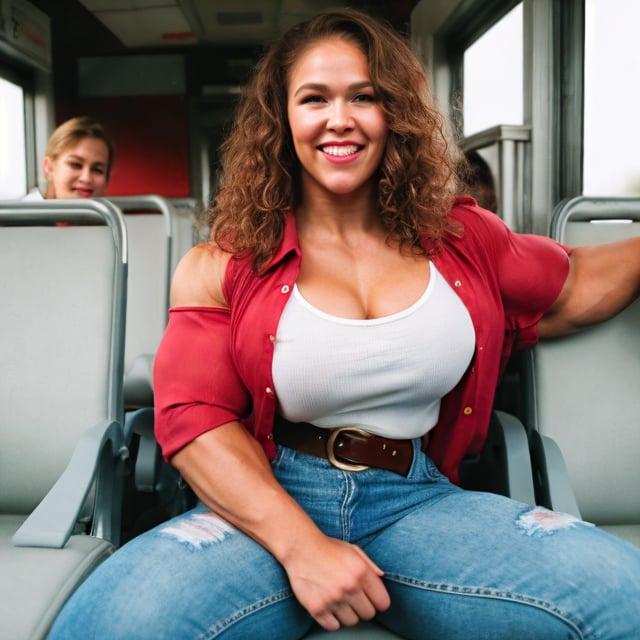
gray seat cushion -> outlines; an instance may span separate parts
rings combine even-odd
[[[63,549],[16,547],[11,543],[11,537],[24,520],[23,516],[1,515],[0,520],[0,617],[2,628],[1,636],[13,640],[33,640],[44,638],[61,607],[81,582],[103,561],[113,552],[113,546],[104,540],[84,535],[72,535]]]
[[[388,640],[396,640],[402,637],[385,629],[379,625],[373,622],[363,622],[354,627],[345,627],[336,632],[330,632],[320,629],[315,629],[306,636],[304,640]]]
[[[640,524],[620,524],[618,525],[601,525],[600,528],[630,543],[640,547]]]

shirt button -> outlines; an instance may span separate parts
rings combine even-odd
[[[461,281],[460,280],[456,280],[454,283],[454,286],[457,287],[461,287],[462,285]]]
[[[274,439],[273,433],[269,433],[267,436],[267,439],[271,441]]]
[[[285,294],[289,293],[290,289],[289,285],[286,285],[286,284],[281,287],[281,293]]]
[[[273,395],[273,389],[270,387],[266,387],[265,390],[266,395],[270,397],[274,396]]]
[[[273,343],[275,343],[276,339],[277,338],[273,335],[269,335],[269,340]]]
[[[471,407],[468,406],[463,409],[464,416],[465,415],[471,415],[473,411]]]

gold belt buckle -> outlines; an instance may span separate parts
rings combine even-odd
[[[360,471],[368,469],[369,465],[365,465],[342,461],[337,459],[335,452],[335,442],[337,437],[343,432],[349,431],[357,433],[366,437],[371,436],[368,432],[358,428],[352,427],[339,427],[330,430],[329,436],[326,442],[326,452],[329,462],[334,466],[339,469],[347,471]]]

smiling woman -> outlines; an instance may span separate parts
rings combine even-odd
[[[188,250],[174,271],[168,324],[154,361],[154,432],[165,456],[197,496],[199,505],[130,540],[93,572],[68,601],[53,626],[49,640],[90,637],[100,639],[213,638],[228,640],[310,640],[319,626],[330,632],[374,618],[394,636],[410,639],[592,640],[636,637],[640,622],[640,552],[622,540],[572,517],[490,493],[457,487],[462,459],[478,455],[486,439],[499,372],[511,351],[603,321],[628,305],[640,292],[640,238],[571,249],[549,238],[512,232],[495,214],[479,208],[471,197],[455,197],[457,148],[450,142],[444,117],[436,108],[423,67],[403,38],[384,23],[354,9],[320,14],[291,28],[266,51],[240,101],[223,154],[219,190],[210,210],[211,239]]]
[[[47,184],[44,197],[48,199],[55,198],[83,198],[104,196],[110,175],[113,158],[113,143],[100,123],[89,117],[77,117],[66,121],[54,131],[48,142],[43,163],[43,171]]]

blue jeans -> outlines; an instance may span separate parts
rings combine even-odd
[[[416,440],[414,462],[408,478],[381,469],[347,473],[332,467],[327,461],[280,447],[272,467],[278,478],[327,535],[357,543],[385,572],[384,580],[391,596],[391,608],[377,617],[380,623],[407,638],[435,640],[480,639],[583,639],[632,640],[640,635],[640,549],[567,515],[525,505],[497,495],[465,491],[451,484],[419,450]],[[219,517],[201,506],[161,525],[126,544],[94,572],[71,598],[55,623],[49,639],[159,640],[164,639],[284,640],[301,638],[313,625],[312,619],[294,598],[282,567],[265,549]]]

